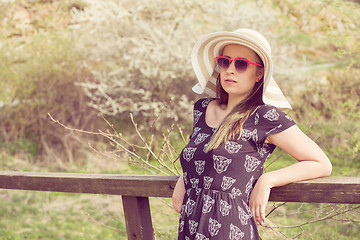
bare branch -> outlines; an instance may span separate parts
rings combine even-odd
[[[337,216],[356,209],[360,208],[360,206],[356,206],[349,209],[345,210],[341,212],[339,212],[331,213],[324,217],[317,219],[316,219],[302,223],[302,224],[290,226],[274,226],[269,228],[278,228],[276,229],[285,228],[298,228],[303,226],[306,225],[313,223],[322,221],[326,220],[331,219]]]

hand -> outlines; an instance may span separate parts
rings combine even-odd
[[[271,189],[271,187],[267,182],[263,174],[258,180],[254,187],[254,188],[250,196],[249,203],[249,207],[251,211],[256,222],[262,226],[264,224],[265,220],[265,211],[268,201]]]
[[[175,188],[173,192],[172,199],[173,206],[175,210],[179,213],[181,212],[182,205],[185,193],[185,187],[183,177],[183,175],[181,175],[178,180],[176,184]]]

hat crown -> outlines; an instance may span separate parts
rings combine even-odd
[[[243,28],[233,31],[233,32],[240,35],[240,36],[249,38],[256,43],[264,48],[269,55],[271,55],[271,48],[270,44],[267,40],[262,34],[257,31],[256,31],[252,29]]]

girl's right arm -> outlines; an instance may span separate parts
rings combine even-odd
[[[172,203],[175,210],[180,213],[181,211],[183,200],[185,193],[185,187],[183,177],[183,175],[181,175],[178,180],[176,184],[175,188],[173,192],[172,199]]]

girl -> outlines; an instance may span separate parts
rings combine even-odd
[[[233,32],[219,32],[206,35],[197,42],[193,49],[191,58],[194,70],[199,82],[193,89],[197,94],[206,93],[214,98],[199,99],[194,106],[194,127],[189,143],[182,151],[180,157],[183,172],[176,185],[173,195],[173,205],[176,211],[180,212],[179,231],[178,239],[194,239],[198,240],[213,239],[259,239],[256,223],[263,225],[265,220],[265,211],[271,188],[298,181],[330,175],[332,168],[330,161],[321,149],[296,126],[295,122],[278,108],[292,108],[286,99],[272,77],[273,68],[270,45],[260,33],[249,29],[239,29]],[[285,168],[263,174],[263,165],[277,145],[299,161]]]

